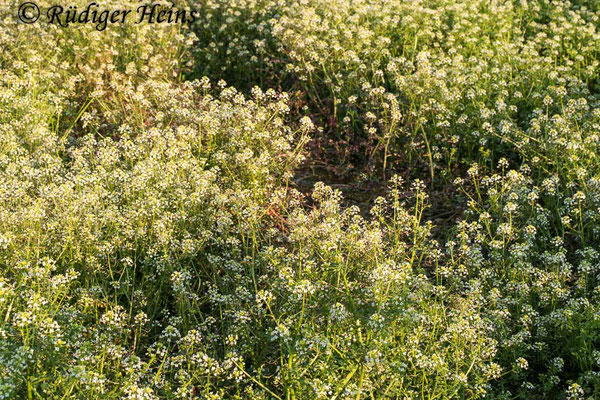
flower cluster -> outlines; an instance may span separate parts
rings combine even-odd
[[[222,1],[210,2],[210,10],[195,32],[213,32],[219,39],[200,52],[227,61],[218,63],[220,71],[205,67],[203,73],[236,74],[241,71],[260,71],[252,82],[282,85],[302,93],[307,106],[326,128],[379,159],[384,169],[391,165],[400,172],[402,166],[424,167],[432,179],[439,175],[447,179],[456,166],[483,157],[493,148],[496,152],[536,154],[542,161],[552,162],[554,151],[574,151],[585,141],[590,153],[595,150],[598,138],[581,138],[583,127],[577,127],[579,140],[573,137],[567,123],[554,115],[585,113],[590,92],[597,90],[600,63],[597,58],[600,39],[598,10],[592,5],[576,5],[569,1],[543,2],[522,2],[476,0],[465,2],[446,0],[431,3],[395,0],[322,1],[264,1]]]

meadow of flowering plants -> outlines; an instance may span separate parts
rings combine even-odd
[[[588,0],[175,0],[160,5],[198,11],[190,24],[113,23],[101,31],[91,24],[20,23],[14,1],[0,1],[0,399],[600,399],[600,1]],[[100,6],[114,9],[136,9],[138,0],[103,0]],[[38,0],[42,11],[56,4],[50,0]],[[64,3],[85,8],[87,0]]]

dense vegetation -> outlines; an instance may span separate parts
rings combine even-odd
[[[0,3],[0,399],[437,399],[460,398],[525,399],[592,399],[600,397],[600,2],[592,0],[180,0],[173,5],[199,11],[194,24],[113,24],[99,32],[92,24],[60,27],[42,22],[28,25],[17,22],[13,5]],[[137,1],[113,0],[102,3],[113,8],[136,8]],[[40,0],[42,10],[54,3]]]

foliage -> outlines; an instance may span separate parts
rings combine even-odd
[[[596,1],[372,0],[189,0],[175,3],[200,11],[195,24],[114,24],[99,32],[91,25],[20,24],[9,5],[0,5],[0,238],[0,399],[152,399],[569,398],[600,397],[600,20]],[[319,181],[305,194],[297,184],[324,142],[339,151],[328,153],[330,166],[357,164],[357,174],[382,186],[361,208],[346,201],[340,191]],[[116,0],[105,3],[114,8],[135,8],[136,1]],[[447,207],[455,218],[439,220]]]

